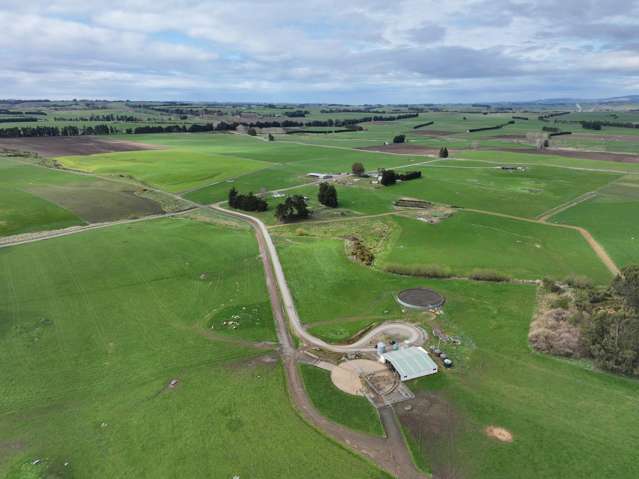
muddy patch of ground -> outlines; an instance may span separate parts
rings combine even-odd
[[[358,148],[359,150],[384,152],[389,153],[398,153],[410,155],[436,155],[439,153],[439,149],[433,148],[429,148],[424,146],[409,144],[388,144],[390,145],[385,145],[362,147]]]
[[[28,191],[38,196],[67,209],[89,223],[93,223],[135,218],[164,213],[161,205],[155,201],[137,195],[133,189],[122,189],[111,183],[101,182],[97,184],[79,184],[59,186],[55,185],[32,187]]]
[[[279,359],[277,353],[271,351],[270,353],[258,356],[240,360],[232,362],[229,366],[229,369],[235,369],[250,370],[255,369],[259,367],[267,367],[271,369],[277,366]]]
[[[403,402],[395,406],[396,413],[403,427],[408,430],[415,441],[420,451],[432,468],[433,476],[439,479],[461,479],[468,475],[455,446],[463,424],[463,420],[454,410],[450,403],[437,393],[429,392],[419,392],[414,399]]]
[[[22,442],[16,441],[12,441],[14,442],[8,441],[10,442],[0,442],[0,462],[3,460],[21,452],[26,449],[26,445]]]
[[[77,137],[45,137],[23,138],[4,138],[0,139],[0,150],[13,150],[26,151],[46,157],[85,155],[114,152],[159,149],[164,148],[159,146],[140,143],[132,141],[119,140],[92,136],[81,136]]]
[[[425,136],[449,136],[455,134],[459,132],[455,132],[438,130],[427,130],[419,129],[412,132],[416,135]]]
[[[489,437],[497,440],[501,442],[505,442],[509,443],[513,441],[513,437],[512,433],[504,428],[490,425],[484,429],[485,434]]]
[[[539,154],[544,155],[550,155],[581,159],[585,159],[601,161],[628,163],[639,163],[639,156],[629,154],[598,152],[580,150],[552,148],[539,151],[533,148],[528,149],[528,148],[519,149],[511,148],[499,148],[498,151],[505,151],[519,153]]]

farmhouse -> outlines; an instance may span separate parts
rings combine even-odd
[[[405,381],[437,373],[438,369],[437,365],[431,358],[426,350],[421,347],[408,347],[410,348],[401,349],[381,354],[380,359],[399,374],[401,381]]]

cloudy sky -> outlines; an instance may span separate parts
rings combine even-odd
[[[521,100],[563,97],[602,97],[639,93],[639,0],[358,0],[0,0],[0,98],[80,98],[244,101],[340,102],[344,103],[427,102]]]

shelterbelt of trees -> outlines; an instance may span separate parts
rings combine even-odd
[[[10,138],[21,137],[79,136],[84,135],[106,135],[119,133],[134,134],[160,133],[203,132],[236,130],[240,125],[249,128],[279,128],[302,127],[353,127],[360,123],[375,121],[393,121],[417,117],[418,113],[408,113],[408,114],[385,116],[371,116],[349,119],[336,119],[304,121],[282,120],[247,122],[224,122],[200,124],[195,123],[188,126],[184,124],[163,125],[148,125],[131,128],[122,129],[104,124],[89,126],[36,126],[14,127],[0,129],[0,137]]]

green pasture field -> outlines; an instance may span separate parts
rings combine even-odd
[[[339,320],[335,322],[329,322],[315,325],[307,330],[315,336],[330,343],[345,343],[360,331],[369,329],[377,325],[379,321],[372,319],[355,318],[352,321],[347,318],[346,320]]]
[[[396,214],[370,218],[352,218],[334,222],[298,223],[270,230],[277,237],[300,236],[316,239],[341,239],[352,236],[360,238],[372,251],[375,256],[375,266],[380,270],[391,264],[414,267],[438,266],[457,276],[467,276],[477,270],[490,270],[515,279],[540,279],[546,277],[561,279],[571,276],[585,276],[597,283],[607,283],[611,278],[610,274],[580,234],[574,230],[547,225],[461,210],[437,224],[429,224],[419,219],[421,213],[417,210],[405,210]],[[353,334],[368,324],[364,321],[350,326],[345,324],[334,325],[337,340],[345,340],[347,331]],[[326,324],[317,330],[324,339],[331,339],[331,324]]]
[[[639,176],[628,176],[621,179],[598,192],[597,196],[560,213],[550,219],[551,222],[575,225],[586,228],[603,246],[620,267],[639,263]]]
[[[436,474],[453,468],[468,477],[505,478],[519,477],[530,478],[557,476],[578,479],[586,476],[595,470],[608,477],[632,478],[639,474],[639,467],[634,459],[634,445],[639,439],[639,382],[592,370],[587,364],[566,361],[530,352],[527,340],[528,329],[535,305],[535,287],[520,285],[402,278],[363,267],[347,260],[340,241],[294,238],[290,242],[278,241],[278,248],[303,321],[312,322],[376,313],[386,319],[399,319],[402,314],[393,304],[392,294],[405,287],[426,286],[434,288],[446,297],[445,314],[436,319],[443,329],[462,338],[462,346],[458,348],[443,347],[457,363],[457,368],[409,384],[420,397],[433,398],[444,403],[444,417],[437,416],[441,408],[433,408],[430,414],[416,422],[422,425],[438,424],[441,434],[422,431],[400,411],[400,417],[415,449]],[[513,433],[514,443],[501,443],[484,435],[484,428],[491,425],[503,427]],[[611,437],[616,439],[614,451],[609,448]],[[430,322],[425,315],[420,321]]]
[[[331,381],[330,372],[311,365],[301,364],[300,368],[306,389],[314,405],[322,415],[336,422],[358,431],[377,436],[383,436],[384,432],[376,410],[364,396],[354,396],[343,392],[336,388]]]
[[[263,273],[253,232],[247,228],[231,228],[182,219],[167,219],[111,228],[0,250],[0,379],[5,386],[0,401],[0,475],[10,477],[127,477],[253,477],[257,478],[318,476],[340,478],[347,469],[351,478],[387,478],[364,461],[334,444],[303,422],[290,406],[282,369],[276,360],[263,361],[264,353],[274,357],[274,351],[253,348],[247,340],[275,340],[274,328],[268,305]],[[211,329],[211,321],[242,314],[243,308],[261,310],[259,320],[240,318],[238,329]],[[175,388],[167,387],[171,379],[179,379]],[[30,464],[40,458],[43,466]]]
[[[6,236],[43,230],[56,229],[83,224],[82,220],[74,214],[47,201],[16,189],[0,187],[0,236]]]
[[[455,275],[468,275],[477,269],[491,270],[518,279],[539,279],[546,277],[562,279],[572,275],[589,277],[596,283],[607,283],[612,277],[578,231],[483,214],[461,211],[438,224],[428,224],[413,218],[392,217],[400,232],[399,237],[388,245],[387,253],[377,260],[380,266],[389,263],[408,266],[437,265],[448,267]]]
[[[610,152],[635,154],[639,155],[639,130],[637,136],[625,135],[628,139],[624,140],[618,139],[612,140],[600,135],[592,135],[588,134],[588,137],[578,137],[572,136],[560,137],[556,140],[553,140],[553,146],[574,148],[579,149]],[[616,138],[621,138],[622,135],[616,134]]]
[[[82,224],[139,217],[163,212],[162,204],[169,205],[161,194],[151,199],[131,186],[84,176],[72,174],[26,163],[10,158],[0,156],[0,236],[63,228]]]
[[[229,178],[268,167],[269,163],[235,157],[182,150],[147,150],[139,151],[55,158],[67,168],[76,169],[102,175],[122,175],[129,176],[143,183],[172,192],[178,192],[196,188],[218,181],[223,181]]]
[[[554,155],[545,155],[514,152],[492,151],[465,151],[458,154],[458,158],[465,160],[487,161],[491,163],[507,164],[532,165],[598,172],[607,172],[619,174],[639,173],[639,163],[626,163],[563,157]]]
[[[526,172],[511,172],[500,170],[499,164],[474,161],[423,159],[409,158],[404,165],[416,160],[430,163],[412,167],[408,166],[400,170],[422,170],[423,178],[409,181],[386,187],[371,184],[371,179],[355,179],[351,185],[337,185],[339,208],[334,214],[358,214],[367,215],[392,212],[394,200],[404,197],[416,198],[439,203],[512,215],[533,218],[556,206],[567,202],[585,193],[599,188],[621,177],[621,173],[597,172],[542,166],[530,166]],[[316,210],[321,209],[317,203],[317,185],[302,185],[309,180],[303,177],[303,169],[297,169],[297,176],[284,173],[291,167],[298,167],[300,163],[281,168],[265,170],[236,179],[235,186],[241,191],[271,190],[277,183],[287,187],[294,186],[297,180],[301,181],[301,187],[284,193],[307,195],[310,200],[310,206]],[[226,200],[231,183],[223,183],[188,194],[189,199],[205,203]],[[257,216],[272,224],[272,211]],[[280,200],[271,197],[269,204],[276,205]],[[314,219],[323,219],[322,214]]]
[[[68,177],[63,174],[28,165],[0,156],[0,236],[10,235],[42,230],[62,228],[70,226],[83,224],[82,219],[68,210],[33,194],[29,192],[28,188],[37,185],[64,184],[68,181]]]
[[[369,269],[350,262],[346,257],[343,240],[320,239],[309,237],[283,237],[277,236],[275,240],[283,267],[302,322],[309,324],[326,321],[336,321],[335,328],[347,324],[338,320],[364,319],[368,321],[378,321],[398,319],[401,309],[394,299],[394,294],[411,285],[415,284],[416,280],[398,276],[385,276]],[[327,298],[343,298],[337,300]]]
[[[442,161],[406,170],[421,170],[424,177],[391,186],[371,185],[365,181],[358,183],[362,191],[338,187],[338,194],[343,191],[344,206],[369,214],[387,211],[394,200],[403,197],[415,198],[467,208],[471,208],[525,217],[534,217],[553,207],[566,202],[576,197],[605,185],[619,177],[619,174],[562,169],[542,166],[529,167],[526,172],[514,172],[504,171],[491,165],[484,167],[456,167],[455,163]]]

